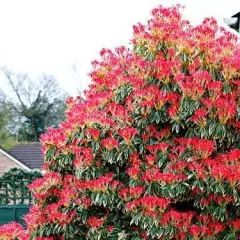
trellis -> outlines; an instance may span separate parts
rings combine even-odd
[[[30,205],[32,201],[32,197],[30,192],[28,188],[28,186],[31,182],[33,180],[29,179],[25,180],[21,180],[17,179],[18,180],[0,180],[0,205]]]
[[[7,205],[30,205],[32,202],[32,198],[31,193],[28,188],[28,185],[35,179],[42,176],[40,172],[38,171],[26,171],[19,169],[15,168],[6,173],[2,176],[0,178],[0,206]]]
[[[20,169],[13,169],[0,177],[0,225],[8,223],[12,221],[16,221],[24,225],[23,216],[28,213],[30,205],[33,201],[31,193],[28,188],[28,185],[35,179],[42,176],[39,171],[32,171],[28,172]]]

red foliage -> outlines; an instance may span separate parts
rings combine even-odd
[[[240,75],[240,49],[235,35],[218,26],[214,18],[207,18],[198,26],[192,27],[188,21],[182,19],[180,6],[165,8],[160,6],[152,11],[152,16],[147,25],[137,24],[133,29],[133,51],[120,46],[114,51],[103,49],[100,54],[103,60],[93,62],[92,81],[89,90],[85,90],[85,98],[69,98],[65,122],[57,129],[50,129],[41,138],[45,155],[45,177],[29,185],[35,200],[30,212],[25,218],[30,236],[46,239],[173,239],[237,239],[240,229],[239,219],[240,191],[240,123],[239,119]],[[10,229],[10,234],[20,234],[22,230],[12,233]]]

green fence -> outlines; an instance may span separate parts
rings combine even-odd
[[[22,217],[29,211],[29,205],[30,205],[32,201],[32,197],[30,192],[27,186],[32,181],[31,179],[27,179],[5,180],[0,179],[0,225],[8,223],[12,221],[16,221],[22,223],[23,225],[23,221]]]
[[[0,206],[0,225],[6,224],[10,222],[15,221],[20,223],[23,225],[25,225],[23,220],[23,216],[28,213],[29,209],[29,206],[23,206],[17,205],[15,206]]]

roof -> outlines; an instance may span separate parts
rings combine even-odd
[[[30,170],[30,168],[24,163],[20,160],[18,159],[5,149],[1,147],[0,148],[0,153],[1,153],[5,156],[12,161],[16,163],[21,167],[26,170]]]
[[[37,142],[33,142],[35,143],[19,144],[15,146],[11,149],[10,154],[19,160],[27,166],[32,169],[40,169],[42,166],[44,160],[43,159],[43,155],[41,149],[41,143]]]

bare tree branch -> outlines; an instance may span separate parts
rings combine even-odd
[[[16,99],[11,101],[12,109],[18,113],[20,117],[20,124],[25,124],[21,131],[26,133],[32,141],[37,141],[41,133],[44,132],[47,127],[52,126],[56,126],[63,120],[64,116],[65,102],[66,94],[60,89],[57,81],[54,76],[45,74],[42,75],[38,78],[33,80],[26,74],[16,74],[6,68],[0,68],[5,75],[9,85],[16,97]]]
[[[27,75],[24,75],[23,78],[19,78],[18,76],[17,81],[16,81],[13,79],[14,75],[13,73],[5,68],[2,68],[2,70],[8,80],[9,85],[15,93],[19,101],[20,102],[23,109],[26,109],[26,106],[23,101],[20,94],[20,89],[23,83],[23,82],[27,77]]]

